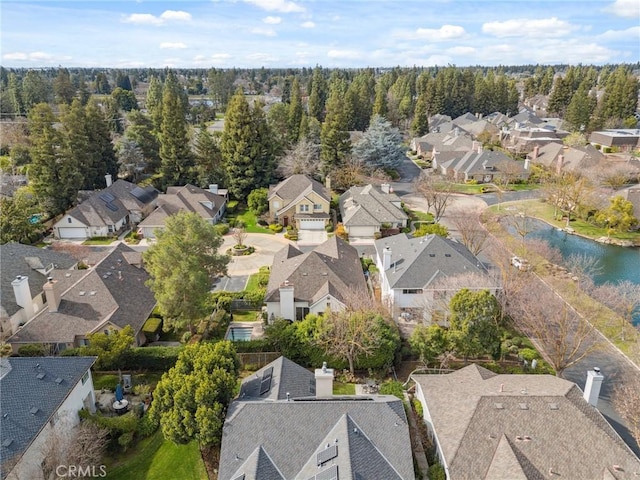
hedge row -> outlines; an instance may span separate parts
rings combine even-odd
[[[130,370],[144,370],[162,372],[166,371],[175,365],[179,354],[182,349],[181,347],[169,347],[158,346],[154,347],[134,347],[124,352],[121,361],[116,364],[102,366],[106,370],[115,370],[119,369]],[[84,354],[80,347],[72,349],[68,349],[62,352],[62,356],[78,356]]]

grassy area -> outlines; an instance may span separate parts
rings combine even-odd
[[[257,224],[257,219],[254,213],[249,210],[244,210],[238,209],[238,213],[226,215],[230,222],[233,219],[237,221],[241,221],[243,224],[246,232],[251,233],[259,233],[274,234],[274,232]]]
[[[109,245],[117,239],[113,237],[93,237],[95,238],[88,239],[83,242],[82,245]]]
[[[120,480],[163,480],[169,478],[178,478],[182,480],[204,480],[208,478],[197,442],[192,442],[186,445],[177,445],[164,439],[159,430],[152,436],[140,442],[124,455],[116,458],[112,463],[106,462],[107,468],[107,479]]]
[[[452,187],[454,193],[471,194],[479,194],[483,193],[482,190],[486,185],[480,184],[453,184]]]
[[[260,312],[256,310],[243,311],[235,310],[233,313],[233,322],[251,322],[261,320],[261,317],[258,316]]]
[[[247,291],[254,291],[266,287],[270,274],[269,267],[263,265],[258,273],[252,274],[249,278],[247,284],[244,289]],[[261,280],[263,282],[263,286],[260,285]]]
[[[540,188],[540,184],[511,184],[506,187],[506,190],[513,191],[522,191],[535,190]]]
[[[101,372],[92,372],[92,376],[95,390],[108,389],[113,391],[119,381],[119,377],[117,374]],[[154,385],[160,380],[162,373],[160,372],[150,372],[146,373],[142,373],[134,374],[132,380],[133,385],[147,384]]]
[[[334,382],[333,387],[333,395],[355,395],[355,384],[351,383]]]
[[[409,213],[410,219],[413,221],[420,221],[433,222],[434,218],[432,214],[413,210],[412,209]]]

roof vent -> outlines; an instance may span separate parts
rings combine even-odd
[[[7,438],[9,439],[5,439],[2,443],[2,446],[6,448],[7,447],[8,447],[13,443],[13,439]]]
[[[79,294],[79,296],[85,296],[86,292],[84,291],[80,291]]]
[[[525,403],[520,403],[519,406],[520,409],[523,410],[528,410],[528,405]]]
[[[494,403],[495,408],[499,410],[501,410],[505,408],[503,403]]]
[[[30,409],[30,414],[33,415],[37,414],[39,410],[37,407],[34,407]]]
[[[60,377],[57,377],[55,380],[55,381],[57,384],[61,384],[63,381],[64,380]]]
[[[559,404],[557,403],[550,403],[549,406],[550,410],[559,410]]]
[[[451,254],[449,253],[445,253],[445,257],[451,257]]]
[[[40,380],[44,379],[45,375],[44,373],[40,373],[35,377]]]
[[[95,291],[90,291],[89,295],[91,296],[95,296],[97,292]]]
[[[524,441],[530,441],[532,440],[531,436],[527,435],[524,436]]]

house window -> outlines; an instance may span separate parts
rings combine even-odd
[[[105,329],[104,332],[105,335],[109,335],[110,333],[109,329]]]
[[[309,205],[302,204],[301,206],[300,204],[300,212],[309,212]]]
[[[320,204],[314,204],[314,207],[313,205],[314,210],[322,210],[322,205]]]
[[[70,217],[68,217],[68,223],[72,223],[72,218]]]
[[[296,320],[304,320],[304,318],[308,315],[310,311],[308,307],[296,307]]]
[[[114,231],[114,227],[113,225],[109,225],[108,228],[108,232],[111,233]]]
[[[82,385],[83,385],[88,381],[89,377],[89,371],[86,371],[82,378]]]
[[[278,208],[280,208],[280,202],[278,201],[273,201],[273,207],[277,209]]]
[[[420,289],[403,289],[402,293],[406,295],[417,294],[422,294],[424,290]]]

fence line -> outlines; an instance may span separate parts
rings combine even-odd
[[[241,364],[242,368],[244,368],[249,365],[253,367],[261,368],[280,357],[282,354],[279,352],[249,352],[245,353],[239,353],[237,354]]]

